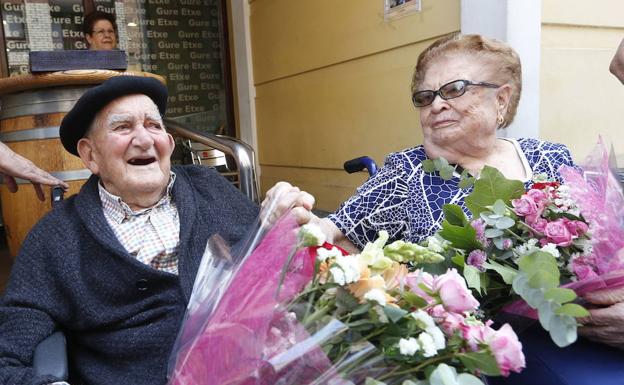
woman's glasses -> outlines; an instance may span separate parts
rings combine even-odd
[[[419,91],[413,94],[412,97],[413,104],[417,107],[423,107],[432,104],[436,96],[438,95],[445,100],[453,99],[464,95],[468,86],[477,86],[491,88],[498,88],[501,86],[490,83],[484,82],[473,83],[473,82],[467,80],[455,80],[441,86],[437,91],[429,90]]]
[[[95,30],[91,33],[94,35],[102,36],[107,35],[114,35],[115,33],[115,31],[111,29],[106,30],[104,29],[100,30]]]

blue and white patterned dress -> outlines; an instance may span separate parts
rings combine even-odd
[[[459,204],[468,215],[463,199],[473,190],[458,188],[459,179],[458,175],[447,181],[441,179],[437,173],[427,173],[422,170],[421,162],[427,158],[423,146],[421,145],[413,148],[391,154],[386,158],[384,166],[373,176],[357,189],[357,193],[341,205],[329,218],[360,249],[367,243],[376,239],[378,231],[385,230],[390,234],[390,240],[402,239],[413,242],[420,242],[438,230],[443,216],[442,207],[449,203]],[[561,180],[558,170],[561,165],[573,165],[569,150],[563,144],[556,144],[529,138],[517,139],[517,146],[526,159],[525,165],[535,174],[546,174],[549,180]],[[525,182],[527,188],[531,184],[530,180]]]

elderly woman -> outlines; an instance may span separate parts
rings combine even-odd
[[[310,218],[322,225],[327,234],[331,234],[329,241],[351,250],[363,247],[366,243],[374,240],[380,230],[388,231],[391,239],[403,239],[418,243],[437,231],[443,218],[442,206],[449,203],[460,204],[468,214],[463,201],[472,189],[459,188],[459,172],[451,180],[444,180],[436,173],[426,173],[421,165],[424,160],[444,157],[459,170],[464,169],[477,177],[485,165],[496,167],[508,178],[524,181],[527,188],[536,174],[544,174],[551,180],[561,180],[558,170],[561,165],[574,165],[566,146],[533,139],[511,139],[497,137],[498,129],[508,126],[513,120],[521,94],[521,67],[518,55],[507,44],[477,35],[453,35],[438,40],[420,54],[412,80],[412,101],[419,112],[424,139],[423,144],[389,155],[381,169],[358,189],[356,194],[343,203],[337,211],[324,219]],[[622,353],[607,346],[584,341],[561,350],[549,342],[550,338],[538,327],[523,335],[528,368],[521,375],[511,375],[506,384],[577,384],[600,383],[624,376],[624,366],[617,364]],[[268,193],[276,194],[280,188],[289,189],[291,185],[283,184]],[[591,361],[600,362],[600,367],[592,366]],[[622,336],[621,325],[615,325]],[[303,210],[299,209],[297,214],[304,215]]]
[[[350,242],[359,248],[376,238],[378,231],[383,229],[389,232],[391,238],[419,242],[437,231],[443,218],[442,207],[449,202],[464,205],[464,199],[472,190],[459,188],[459,175],[448,181],[423,171],[422,160],[443,157],[460,170],[464,169],[477,176],[485,165],[496,167],[508,178],[522,180],[528,185],[535,174],[546,174],[548,178],[561,179],[557,171],[560,165],[572,165],[570,153],[565,146],[532,139],[509,139],[496,137],[498,129],[506,127],[513,121],[521,94],[521,69],[519,57],[507,44],[477,35],[454,35],[437,40],[419,56],[412,82],[412,101],[419,111],[424,140],[424,144],[388,155],[383,167],[334,213],[323,223],[334,233],[336,242]]]
[[[98,11],[94,11],[84,16],[83,31],[90,50],[112,50],[117,48],[117,29],[114,16],[108,13]]]

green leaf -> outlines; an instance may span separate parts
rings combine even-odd
[[[465,178],[461,178],[458,184],[458,187],[462,189],[466,189],[469,188],[474,185],[476,179],[473,177],[469,177]]]
[[[537,251],[527,255],[522,256],[518,261],[518,265],[521,271],[525,272],[529,281],[529,285],[535,288],[540,288],[549,289],[560,285],[559,284],[560,274],[556,259],[552,254],[540,251]]]
[[[427,159],[421,162],[422,166],[424,172],[428,173],[432,173],[436,171],[436,168],[434,163],[433,160],[429,159]]]
[[[367,377],[365,381],[365,385],[386,385],[386,383],[384,382],[382,382],[370,377]]]
[[[518,273],[515,269],[511,268],[511,267],[500,264],[496,261],[490,260],[491,261],[485,262],[483,266],[487,269],[496,271],[502,278],[506,284],[511,284]]]
[[[560,347],[565,347],[575,342],[577,338],[577,323],[575,318],[567,315],[554,315],[551,319],[549,326],[549,331],[551,338],[556,345]]]
[[[423,298],[410,291],[404,291],[401,296],[405,300],[409,307],[423,308],[427,306],[428,302]]]
[[[451,204],[447,204],[443,206],[443,211],[445,219],[452,225],[457,226],[466,226],[469,222],[465,214],[459,205]]]
[[[442,224],[442,228],[439,233],[441,237],[450,242],[451,242],[452,247],[467,250],[473,250],[481,247],[480,243],[476,239],[476,231],[472,226],[468,225],[462,227],[453,225],[446,220],[444,220]]]
[[[551,300],[561,304],[572,301],[577,297],[576,293],[572,289],[562,288],[557,287],[553,288],[547,290],[544,294],[544,298],[547,300]]]
[[[468,353],[460,353],[456,355],[468,370],[473,372],[478,370],[487,375],[493,376],[497,376],[501,375],[498,365],[495,358],[491,353],[485,352],[472,352]]]
[[[359,307],[360,305],[359,301],[350,293],[342,287],[338,287],[336,294],[336,306],[344,310],[345,311],[350,312]]]
[[[548,271],[544,270],[539,270],[541,271],[536,271],[529,275],[529,279],[528,282],[530,287],[541,289],[548,289],[557,287],[559,284],[559,272],[555,275]]]
[[[471,212],[473,217],[478,217],[481,212],[488,210],[487,207],[493,205],[499,198],[508,206],[512,199],[518,198],[525,192],[524,185],[521,181],[507,179],[496,169],[486,165],[481,172],[480,178],[474,182],[474,189],[470,195],[465,200],[466,205]]]
[[[463,255],[458,253],[451,258],[451,261],[456,265],[463,268],[465,264],[465,259]]]
[[[350,312],[350,314],[354,316],[367,313],[371,307],[371,304],[367,302],[367,303],[362,304]]]
[[[469,373],[460,373],[457,377],[457,385],[484,385],[484,383],[477,377]]]
[[[563,305],[555,311],[556,314],[561,315],[567,315],[573,317],[586,317],[590,315],[590,314],[585,308],[580,305],[573,303],[568,303]]]
[[[407,311],[397,307],[389,306],[384,306],[384,311],[387,316],[389,320],[395,323],[409,313]]]
[[[470,265],[465,265],[463,270],[463,274],[468,286],[472,288],[481,293],[481,282],[480,271],[474,267]]]

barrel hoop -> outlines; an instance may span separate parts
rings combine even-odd
[[[8,132],[0,133],[0,141],[5,143],[10,142],[17,142],[35,140],[39,140],[55,138],[59,138],[59,126],[52,126],[50,127],[45,127],[28,129],[17,131]]]
[[[0,119],[9,119],[19,117],[35,115],[46,114],[70,111],[77,100],[60,100],[58,101],[44,102],[34,105],[6,106],[1,112]]]

